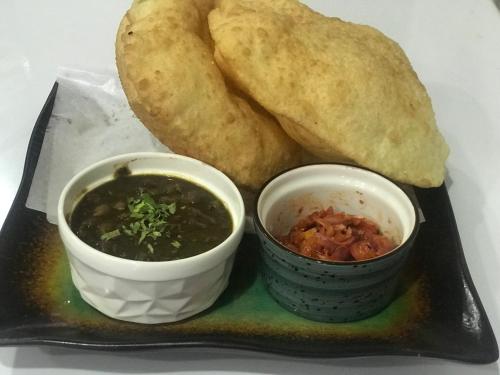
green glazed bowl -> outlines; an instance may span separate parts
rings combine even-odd
[[[275,177],[265,184],[259,193],[256,202],[255,228],[261,244],[262,272],[269,294],[284,308],[307,319],[326,322],[345,322],[363,319],[375,314],[385,308],[394,297],[400,272],[406,262],[419,228],[418,211],[415,201],[400,187],[383,176],[363,168],[340,164],[315,164],[289,170]],[[401,245],[383,256],[364,261],[338,262],[317,260],[303,256],[289,250],[278,242],[273,235],[285,235],[297,221],[315,211],[330,206],[347,213],[366,217],[376,222],[383,233]]]

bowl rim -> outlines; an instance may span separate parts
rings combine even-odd
[[[362,265],[377,262],[386,258],[391,257],[405,249],[413,243],[419,231],[420,225],[418,209],[419,206],[415,198],[410,195],[393,180],[377,172],[365,167],[345,162],[319,162],[315,163],[309,163],[286,169],[268,179],[261,187],[258,191],[254,200],[253,208],[255,213],[254,220],[258,232],[262,234],[280,250],[299,258],[301,258],[310,262],[323,265],[348,266]],[[373,258],[357,261],[333,261],[321,260],[306,256],[292,251],[278,241],[265,227],[259,215],[258,207],[261,196],[265,189],[269,185],[279,177],[296,170],[303,169],[307,169],[316,166],[338,166],[361,170],[365,172],[371,173],[380,177],[393,185],[405,195],[412,205],[415,219],[413,227],[408,238],[394,249],[387,253]]]
[[[105,264],[112,262],[121,267],[130,267],[135,269],[139,267],[144,271],[157,271],[166,267],[188,267],[189,263],[200,261],[205,265],[213,255],[218,255],[222,260],[230,256],[232,251],[222,257],[223,250],[242,234],[245,223],[245,206],[240,192],[232,180],[221,171],[212,166],[197,159],[173,153],[153,152],[131,152],[117,155],[102,159],[82,169],[69,180],[60,194],[57,209],[58,225],[60,237],[66,236],[66,239],[77,245],[79,249],[68,249],[64,240],[66,250],[82,262],[93,267],[100,263]],[[218,245],[204,252],[190,257],[173,260],[159,261],[142,261],[119,257],[105,253],[87,244],[72,231],[64,211],[64,205],[69,191],[81,178],[99,167],[116,162],[125,163],[136,159],[169,158],[179,159],[198,164],[221,177],[223,182],[229,186],[237,199],[237,205],[232,210],[228,207],[233,218],[233,229],[230,235]],[[201,181],[197,179],[199,185],[221,199],[221,198]],[[241,210],[241,217],[235,217],[234,212],[238,210],[238,206]],[[130,277],[130,279],[138,280],[143,278]],[[82,259],[84,252],[90,253]],[[105,272],[110,275],[117,276],[112,272]],[[94,261],[87,261],[91,256]],[[190,176],[189,172],[184,176]]]

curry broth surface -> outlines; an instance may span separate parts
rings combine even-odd
[[[187,258],[209,250],[222,242],[231,234],[233,227],[231,216],[221,200],[207,190],[189,181],[171,175],[139,175],[119,176],[113,180],[109,181],[86,193],[76,206],[70,218],[70,226],[74,233],[87,244],[101,251],[117,257],[143,261],[163,261]]]

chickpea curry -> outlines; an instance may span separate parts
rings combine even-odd
[[[163,175],[119,175],[114,179],[99,186],[85,194],[75,207],[70,218],[70,228],[84,242],[96,249],[114,256],[141,261],[167,261],[190,257],[208,251],[221,243],[231,234],[233,227],[231,216],[223,202],[212,193],[199,185],[181,178]]]

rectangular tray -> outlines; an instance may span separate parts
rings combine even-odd
[[[495,362],[498,358],[498,348],[494,334],[468,271],[448,194],[444,185],[434,189],[416,189],[416,194],[427,222],[421,226],[413,254],[397,297],[385,310],[373,317],[358,322],[337,324],[312,322],[296,316],[282,309],[267,293],[259,274],[258,240],[252,235],[245,235],[238,253],[228,289],[210,309],[186,321],[152,326],[121,322],[105,317],[83,301],[71,282],[67,260],[55,226],[48,223],[43,213],[27,209],[25,205],[57,91],[56,83],[35,125],[30,141],[21,185],[0,234],[0,345],[45,344],[108,350],[168,347],[215,347],[243,349],[297,356],[318,357],[343,357],[381,355],[428,356],[480,363]]]

